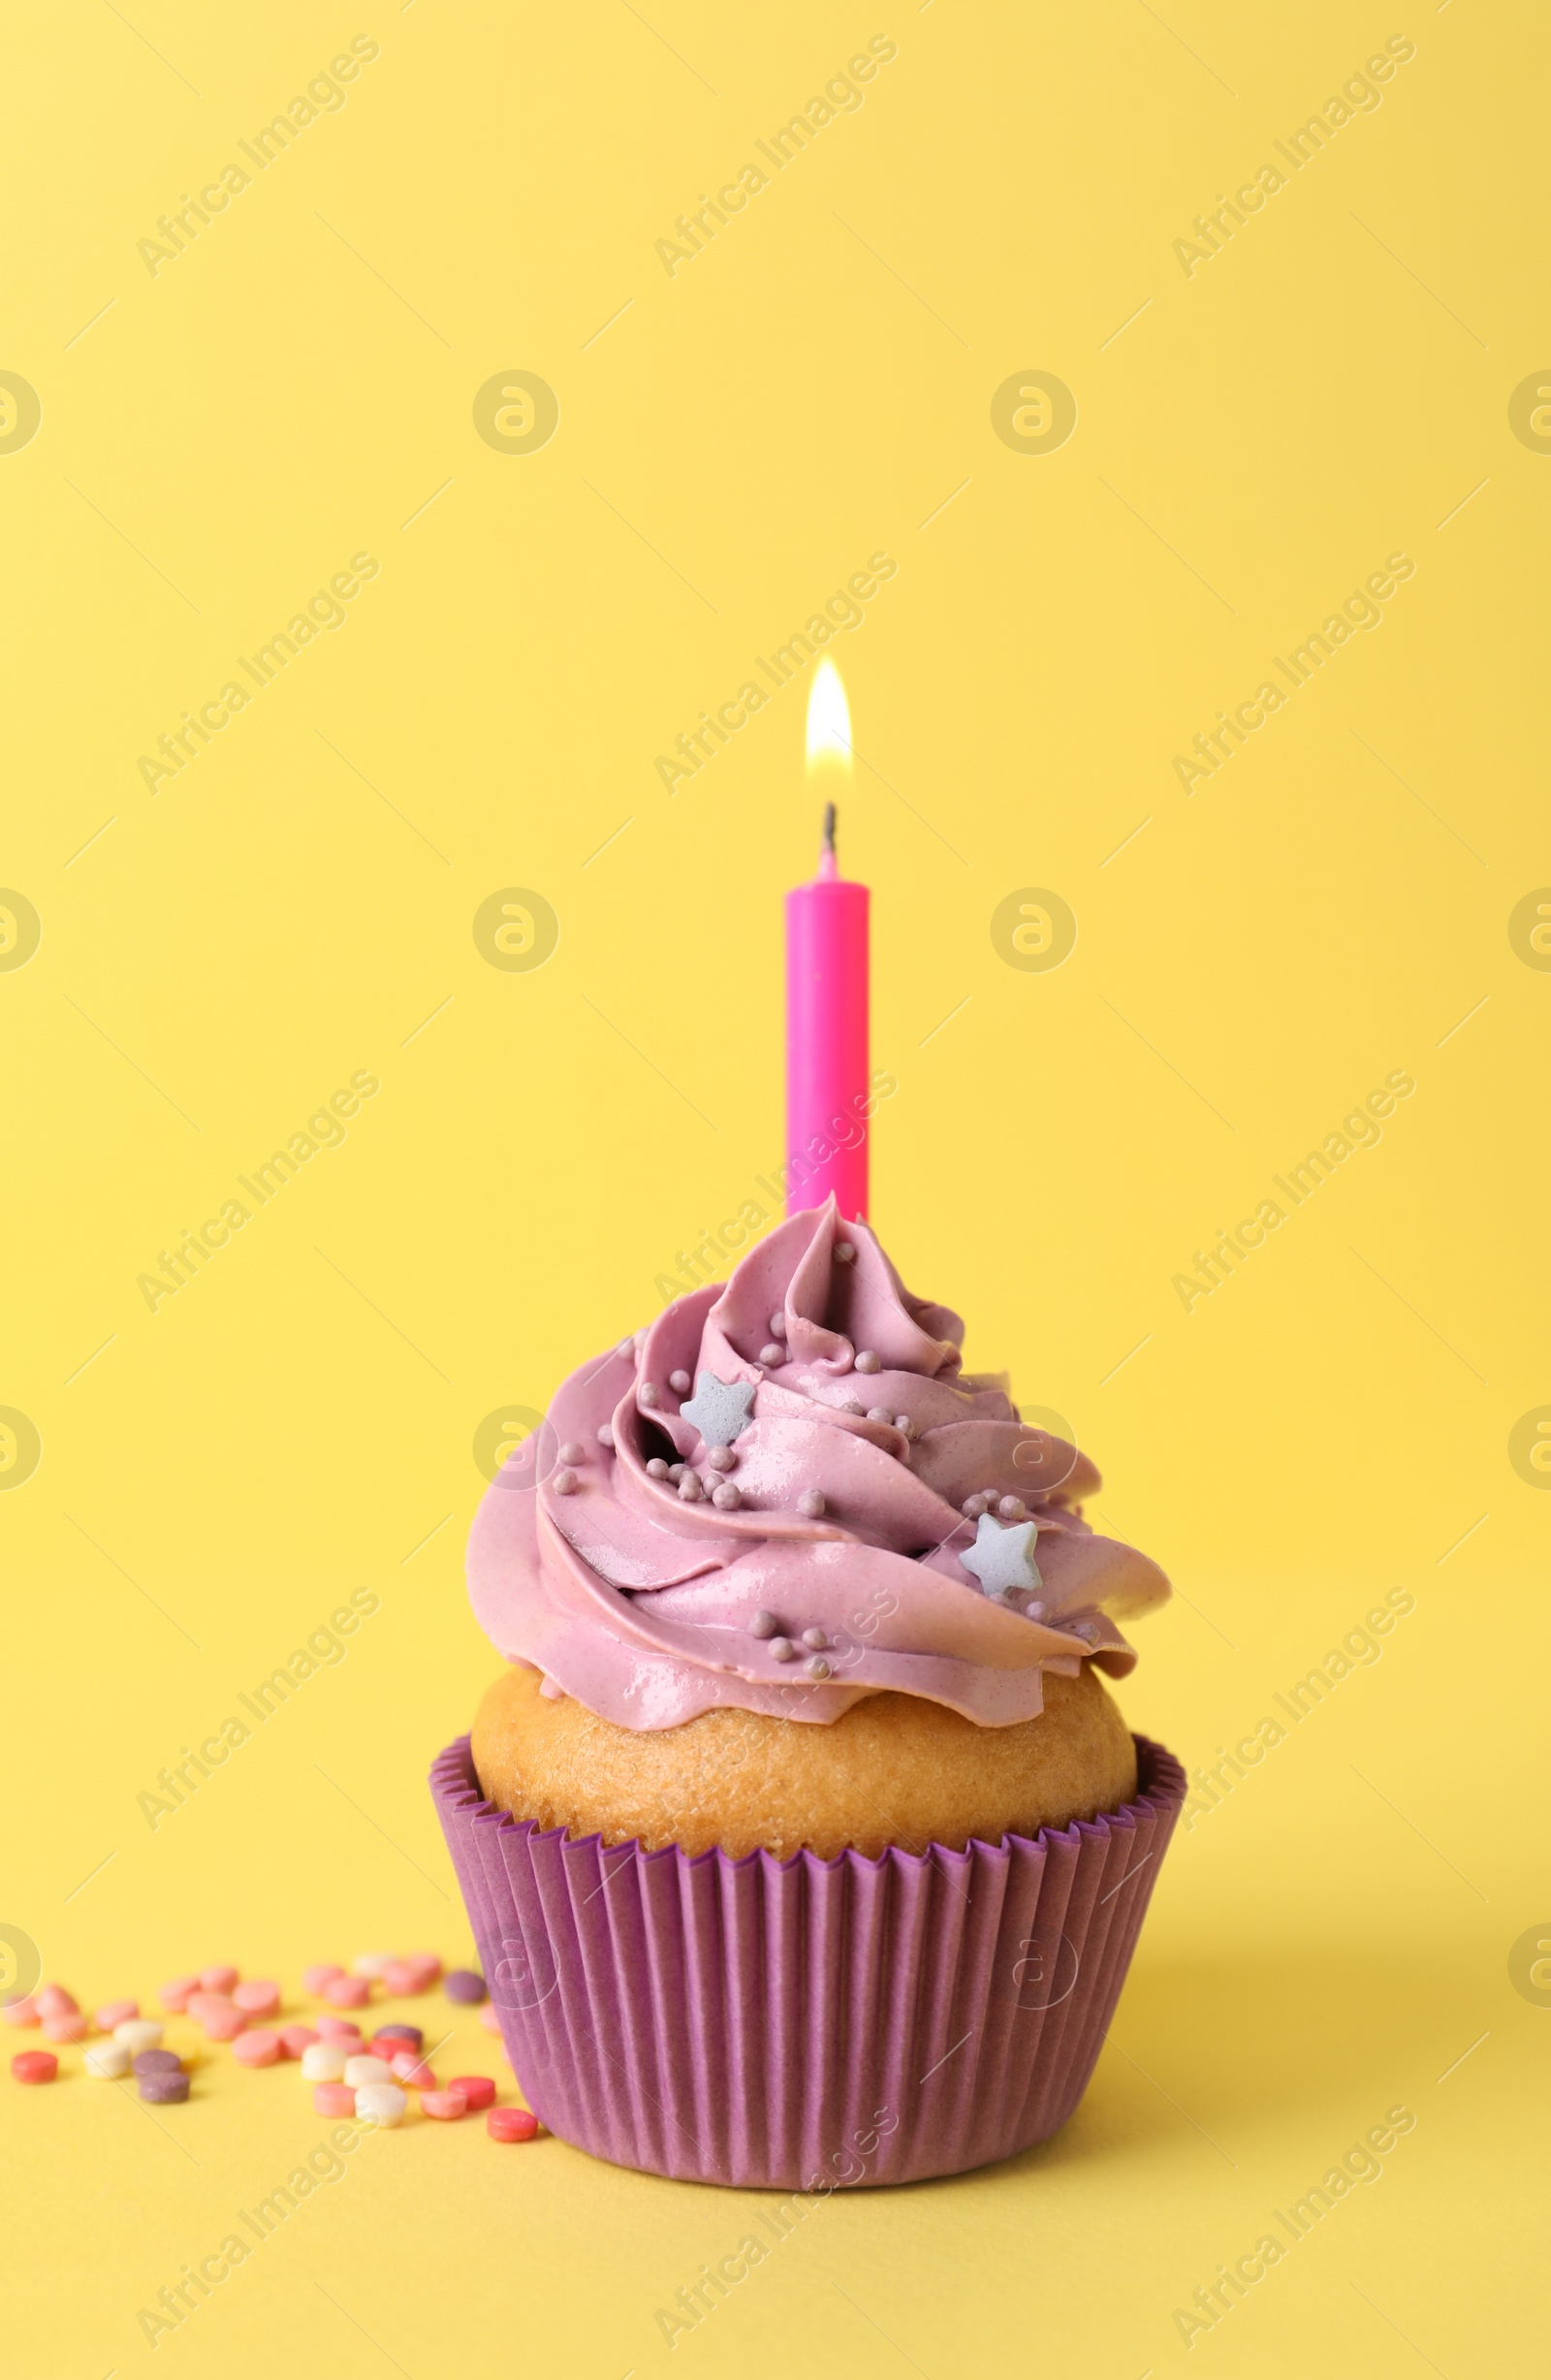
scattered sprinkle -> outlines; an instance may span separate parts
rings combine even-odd
[[[761,1609],[754,1613],[749,1623],[749,1632],[754,1637],[763,1639],[775,1637],[779,1632],[779,1622],[776,1614],[767,1609]]]
[[[552,1485],[555,1493],[562,1496],[567,1496],[576,1492],[580,1484],[576,1472],[563,1466],[554,1474]]]
[[[862,1349],[855,1355],[854,1367],[857,1372],[866,1375],[876,1374],[882,1370],[881,1360],[877,1353],[870,1349]]]
[[[815,1488],[806,1490],[799,1496],[797,1507],[801,1515],[809,1518],[823,1517],[827,1508],[823,1492]]]

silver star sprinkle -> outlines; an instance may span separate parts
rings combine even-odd
[[[739,1380],[723,1381],[708,1369],[700,1371],[695,1397],[681,1404],[681,1416],[690,1421],[708,1446],[725,1445],[734,1441],[749,1423],[755,1391],[754,1383]]]
[[[1034,1555],[1036,1525],[1032,1520],[1003,1527],[984,1511],[978,1516],[976,1543],[959,1555],[960,1562],[976,1576],[984,1595],[1004,1598],[1013,1588],[1037,1589],[1043,1584]]]

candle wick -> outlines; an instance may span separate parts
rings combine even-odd
[[[823,824],[823,846],[826,851],[834,852],[836,847],[837,805],[831,801],[825,805]]]

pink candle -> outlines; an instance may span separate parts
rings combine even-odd
[[[869,1095],[869,887],[839,878],[835,848],[835,807],[826,809],[824,841],[817,877],[786,895],[788,1214],[820,1206],[833,1193],[843,1218],[866,1217],[868,1210],[868,1149],[865,1118]]]

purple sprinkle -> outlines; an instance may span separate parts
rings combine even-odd
[[[406,2023],[392,2023],[376,2027],[374,2038],[401,2041],[417,2051],[423,2047],[424,2035],[421,2028]],[[458,1994],[449,1994],[456,1998]]]
[[[456,2004],[472,2006],[484,2002],[487,1996],[487,1989],[483,1977],[471,1970],[452,1970],[445,1976],[443,1985],[446,1996]],[[422,2044],[417,2033],[416,2044],[417,2049]]]
[[[180,2104],[189,2098],[189,2077],[180,2068],[177,2072],[158,2071],[139,2076],[139,2096],[142,2101],[153,2104]]]
[[[182,2062],[175,2052],[162,2048],[152,2048],[137,2054],[133,2061],[133,2071],[138,2078],[158,2074],[182,2072]]]

